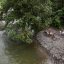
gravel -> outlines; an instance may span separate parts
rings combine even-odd
[[[55,64],[64,64],[64,36],[62,35],[60,35],[59,31],[56,31],[55,29],[55,38],[53,40],[51,36],[47,37],[49,36],[44,35],[44,31],[39,32],[37,35],[37,39],[43,48],[44,47],[52,56],[52,57],[56,59],[55,62],[56,60]],[[59,60],[61,61],[58,61]]]

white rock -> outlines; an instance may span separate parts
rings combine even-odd
[[[63,35],[64,35],[64,31],[60,31],[60,34]]]

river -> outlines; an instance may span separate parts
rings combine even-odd
[[[4,31],[0,31],[0,64],[51,64],[51,62],[50,62],[46,53],[40,49],[38,45],[34,44],[30,45],[20,44],[14,43],[16,42],[7,41],[7,38],[3,35]]]

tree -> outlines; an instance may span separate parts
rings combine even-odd
[[[51,22],[51,17],[50,17],[52,13],[52,2],[49,0],[6,0],[6,1],[3,6],[3,9],[4,19],[6,22],[6,28],[7,26],[6,30],[7,34],[11,39],[24,42],[31,43],[34,35],[45,27],[46,27],[47,25],[48,27]]]
[[[56,12],[59,8],[60,9],[64,7],[64,0],[52,0],[53,4],[53,8]]]

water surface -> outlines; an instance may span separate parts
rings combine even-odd
[[[45,64],[45,63],[47,60],[46,53],[42,52],[44,53],[41,52],[39,48],[37,48],[37,45],[33,44],[32,45],[18,44],[14,42],[8,41],[7,40],[5,36],[4,38],[3,32],[5,31],[0,31],[0,64]]]

